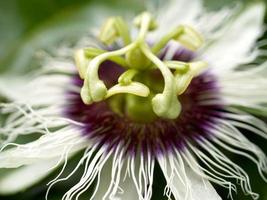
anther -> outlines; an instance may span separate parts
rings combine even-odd
[[[189,69],[186,73],[182,73],[178,70],[177,69],[175,73],[176,85],[176,91],[177,95],[179,95],[183,94],[188,87],[191,82],[193,78],[200,74],[207,66],[207,63],[205,62],[200,61],[196,62],[188,63],[189,65]]]
[[[123,39],[125,45],[127,45],[131,43],[130,33],[129,32],[128,27],[125,21],[120,17],[112,17],[108,19],[107,20],[102,27],[102,28],[99,35],[99,39],[105,44],[109,45],[113,43],[114,41],[120,37]]]
[[[203,39],[200,33],[199,33],[191,27],[186,25],[183,25],[182,28],[183,30],[181,34],[180,34],[175,38],[174,39],[179,42],[185,47],[193,51],[195,51],[201,47],[203,43]]]
[[[195,51],[202,46],[203,42],[203,39],[201,35],[195,30],[191,27],[186,25],[180,25],[164,36],[163,36],[159,42],[155,44],[152,48],[153,53],[157,54],[160,50],[164,48],[170,40],[174,40],[180,43],[185,47],[193,51]]]

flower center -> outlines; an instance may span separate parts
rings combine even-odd
[[[193,51],[197,50],[201,46],[203,42],[201,35],[189,26],[183,25],[176,27],[170,32],[163,36],[159,41],[152,45],[147,44],[146,39],[147,34],[157,28],[157,23],[149,13],[145,12],[135,18],[134,23],[140,31],[137,38],[133,40],[130,35],[128,26],[124,20],[120,17],[115,17],[109,18],[103,26],[100,32],[99,38],[105,45],[111,45],[118,40],[121,39],[123,43],[122,48],[110,51],[102,49],[88,48],[78,50],[75,54],[75,58],[80,78],[83,79],[83,85],[80,93],[82,101],[88,105],[98,102],[107,101],[111,109],[116,113],[122,116],[126,115],[132,120],[138,122],[149,122],[153,121],[157,118],[170,119],[175,119],[180,115],[182,108],[179,98],[185,91],[194,77],[198,75],[206,67],[206,63],[201,61],[193,62],[185,62],[174,60],[167,60],[163,61],[158,58],[159,54],[166,46],[171,39],[181,43],[185,47]],[[115,84],[109,87],[99,76],[100,66],[107,61],[111,61],[124,69],[118,78]]]

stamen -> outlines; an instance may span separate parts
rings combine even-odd
[[[157,23],[152,17],[150,13],[146,12],[143,13],[135,18],[134,21],[134,25],[139,28],[141,28],[143,23],[144,23],[144,19],[146,19],[148,23],[148,27],[147,26],[144,26],[148,28],[143,29],[145,30],[149,30],[150,31],[154,30],[158,27]],[[144,37],[146,33],[146,31],[144,33],[140,32],[140,37],[143,38],[144,38]]]
[[[174,39],[179,42],[184,46],[189,49],[193,51],[195,51],[202,46],[203,42],[203,39],[201,35],[191,27],[189,26],[183,25],[183,33],[179,35],[175,38]]]
[[[121,38],[126,46],[114,51],[108,51],[100,49],[89,48],[82,50],[78,50],[75,55],[75,59],[80,76],[85,81],[81,90],[81,96],[84,103],[87,104],[104,100],[118,94],[123,94],[125,108],[117,112],[120,113],[124,110],[128,112],[128,116],[132,116],[136,119],[145,115],[140,111],[149,112],[151,113],[144,113],[150,115],[152,119],[156,115],[163,118],[174,119],[178,117],[182,109],[178,97],[186,90],[193,78],[199,74],[207,64],[203,62],[197,62],[187,63],[174,60],[162,61],[158,58],[156,54],[166,47],[167,43],[171,40],[175,40],[190,50],[196,50],[202,45],[203,41],[201,35],[192,28],[185,25],[178,26],[174,30],[167,34],[157,43],[151,48],[146,42],[146,37],[149,31],[152,31],[157,28],[157,23],[149,12],[145,12],[134,19],[134,24],[140,29],[137,38],[132,41],[129,33],[129,29],[125,21],[120,17],[109,18],[103,26],[99,36],[100,40],[105,44],[109,45],[114,43],[117,39]],[[118,83],[108,89],[102,80],[99,79],[98,71],[101,64],[106,60],[110,60],[127,70],[118,78]],[[163,77],[164,83],[162,93],[158,93],[159,90],[154,88],[151,77],[147,77],[151,74],[150,72],[158,68]],[[145,109],[140,103],[141,100],[132,96],[144,98],[142,101],[144,105],[147,105],[149,109]],[[114,101],[118,98],[112,98],[112,104],[117,105]]]
[[[188,63],[189,68],[187,72],[188,73],[185,73],[178,68],[177,69],[175,73],[176,85],[176,91],[177,95],[179,95],[183,94],[188,87],[190,83],[195,76],[199,75],[199,74],[202,70],[206,68],[207,64],[207,63],[199,61],[199,62]]]
[[[110,17],[103,26],[100,32],[99,39],[104,43],[108,45],[112,44],[118,37],[121,37],[123,40],[125,45],[127,45],[131,43],[131,39],[127,24],[126,23],[121,17]]]
[[[195,51],[202,46],[203,42],[203,39],[201,35],[196,31],[192,28],[186,25],[181,25],[177,27],[169,33],[162,37],[162,39],[152,47],[152,49],[153,53],[157,54],[161,49],[165,47],[170,40],[177,40],[175,41],[179,42],[185,47],[193,51]]]

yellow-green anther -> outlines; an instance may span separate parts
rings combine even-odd
[[[141,14],[135,18],[133,22],[136,27],[141,28],[142,26],[142,25],[144,18],[150,18],[149,27],[148,25],[148,30],[151,31],[155,30],[158,26],[158,25],[155,19],[153,19],[150,13],[146,12],[145,12]]]
[[[193,51],[195,51],[200,48],[203,44],[204,43],[203,38],[201,34],[191,27],[186,25],[182,25],[184,26],[180,26],[183,28],[183,32],[176,37],[174,39],[179,42],[185,47]]]
[[[143,13],[137,17],[136,17],[134,21],[135,21],[134,23],[138,26],[140,30],[139,33],[137,40],[137,42],[144,42],[146,36],[148,32],[149,31],[150,31],[153,26],[153,25],[155,22],[155,21],[150,13],[146,12]]]
[[[200,74],[203,70],[207,68],[208,64],[207,62],[201,61],[195,61],[197,62],[193,62],[189,63],[189,72],[195,76]]]
[[[127,45],[131,43],[131,39],[130,34],[127,23],[120,17],[116,17],[115,25],[118,31],[118,33],[122,38],[125,45]]]
[[[167,45],[168,42],[173,39],[176,38],[183,33],[183,27],[181,26],[179,26],[177,27],[167,34],[162,37],[152,48],[152,52],[155,54],[156,54]]]
[[[77,50],[74,54],[75,64],[76,62],[76,67],[78,71],[79,75],[81,79],[84,79],[85,74],[89,63],[91,59],[87,58],[84,53],[84,50],[82,49]]]
[[[116,28],[115,25],[115,19],[113,16],[112,18],[108,18],[104,24],[103,25],[100,31],[99,38],[102,42],[108,45],[112,44],[117,38],[118,37],[118,33]]]
[[[177,70],[178,71],[181,73],[186,73],[189,69],[190,64],[185,62],[178,61],[174,61],[172,60],[170,61],[164,61],[164,63],[168,68]]]
[[[133,82],[132,81],[132,80],[134,76],[138,73],[138,71],[134,69],[129,69],[131,70],[128,70],[121,75],[118,80],[119,84],[122,85],[128,85]]]
[[[195,62],[189,63],[189,70],[185,73],[179,73],[181,72],[177,70],[175,73],[176,85],[177,96],[183,94],[188,87],[192,80],[195,76],[199,75],[199,73],[207,67],[207,63],[202,61],[197,61],[199,62]]]
[[[92,103],[93,102],[89,92],[88,82],[86,81],[84,81],[84,83],[82,87],[80,92],[81,98],[84,103],[84,104],[88,105]]]
[[[146,97],[149,95],[150,91],[148,87],[141,83],[137,82],[131,82],[130,84],[126,85],[122,85],[118,84],[110,88],[107,93],[106,98],[108,98],[114,95],[124,93],[132,94],[137,96]]]
[[[176,93],[176,89],[175,80],[173,75],[169,69],[158,57],[153,54],[147,45],[148,44],[143,44],[142,43],[141,48],[144,53],[158,68],[161,72],[165,83],[163,92],[161,94],[157,94],[152,100],[152,106],[155,113],[157,115],[160,117],[168,118],[173,119],[179,116],[180,110],[178,109],[180,104],[177,98]]]
[[[99,67],[101,63],[110,58],[122,55],[124,54],[135,47],[137,45],[133,44],[131,44],[119,50],[108,52],[106,52],[98,56],[91,60],[88,67],[85,79],[88,79],[89,87],[89,91],[93,101],[97,102],[105,99],[105,97],[107,93],[107,89],[103,81],[100,80],[98,74]]]
[[[99,35],[99,39],[104,43],[108,45],[112,44],[118,37],[121,37],[126,45],[130,44],[131,40],[130,35],[127,24],[126,23],[121,17],[112,17],[108,19],[107,20],[102,27],[102,28]]]
[[[203,38],[202,38],[201,34],[194,30],[192,27],[184,25],[180,25],[167,34],[161,38],[159,42],[155,44],[152,48],[152,52],[156,54],[167,45],[168,42],[173,39],[174,40],[181,43],[183,46],[193,51],[197,50],[198,48],[202,46],[203,42]]]

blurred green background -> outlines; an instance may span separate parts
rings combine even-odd
[[[143,10],[144,4],[148,1],[136,0],[44,0],[0,0],[0,73],[10,72],[15,73],[22,73],[36,67],[40,64],[38,54],[39,51],[45,50],[49,51],[51,47],[55,48],[64,41],[75,42],[78,36],[88,30],[91,25],[95,23],[95,16],[98,15],[96,7],[108,7],[111,14],[107,11],[106,15],[122,13],[128,12],[130,8],[136,12]],[[260,200],[267,200],[267,186],[259,176],[255,165],[246,159],[238,156],[229,155],[249,173],[254,191],[261,194]],[[46,183],[54,177],[58,172],[54,172],[50,177],[28,190],[12,196],[0,196],[0,200],[35,200],[44,199],[44,195],[46,190]],[[77,182],[79,176],[69,181],[56,185],[50,194],[50,200],[59,200],[62,196],[68,187]],[[156,170],[157,179],[154,185],[154,192],[153,199],[158,200],[165,199],[158,197],[162,196],[165,182],[158,168]],[[219,8],[224,4],[236,2],[232,0],[209,0],[204,3],[211,9],[215,9]],[[253,138],[249,138],[257,143],[267,154],[267,147],[266,142],[257,137]],[[234,199],[243,200],[251,199],[251,197],[244,196],[239,187],[238,195],[234,195]],[[217,190],[221,195],[223,199],[227,199],[227,191],[219,187],[215,186]],[[70,166],[75,165],[80,155],[72,159]],[[88,194],[84,194],[82,199],[89,199]],[[265,33],[261,39],[267,38]]]

